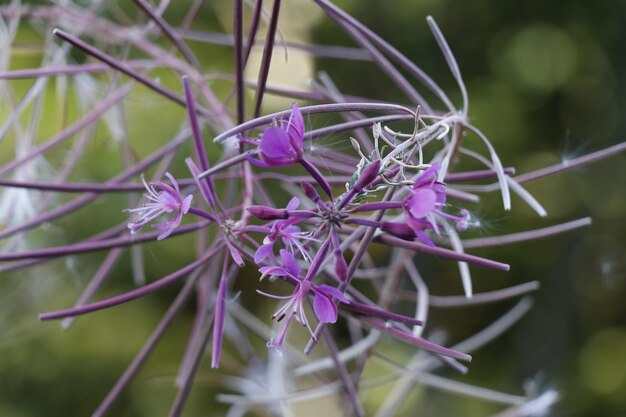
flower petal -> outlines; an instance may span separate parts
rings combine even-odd
[[[292,141],[292,144],[302,144],[303,140],[304,130],[304,122],[303,117],[299,108],[296,103],[292,103],[292,112],[288,121],[286,128],[287,133]]]
[[[165,173],[165,174],[170,181],[174,187],[175,191],[179,194],[180,192],[178,184],[174,177],[168,172]]]
[[[416,231],[416,235],[420,241],[428,246],[432,247],[436,247],[435,243],[429,238],[427,234],[421,231]]]
[[[285,249],[280,249],[280,256],[283,262],[284,268],[295,278],[299,278],[301,269],[298,262],[292,253]]]
[[[263,267],[259,268],[259,273],[260,271],[262,275],[260,279],[262,280],[265,276],[269,275],[276,276],[286,276],[290,275],[289,271],[282,267],[272,266],[265,266],[267,267]]]
[[[437,198],[436,192],[427,188],[421,188],[411,192],[412,196],[405,202],[405,208],[411,216],[418,219],[426,216],[436,208]]]
[[[287,210],[295,210],[299,207],[300,203],[300,200],[296,197],[292,197],[292,198],[289,202],[286,207]]]
[[[436,182],[438,178],[438,172],[440,168],[440,164],[434,163],[428,168],[422,172],[415,182],[414,187],[418,187],[426,185],[426,184]]]
[[[254,262],[258,264],[268,257],[272,253],[273,249],[273,242],[270,242],[259,247],[255,253],[254,260]]]
[[[325,295],[321,293],[316,293],[313,302],[313,309],[316,316],[320,322],[325,323],[335,323],[337,319],[337,308],[330,298]]]
[[[350,304],[350,300],[346,298],[346,296],[337,288],[324,284],[316,287],[313,291],[319,291],[325,294],[329,297],[332,297],[343,303]]]
[[[288,165],[297,162],[297,154],[292,145],[289,137],[285,131],[278,127],[269,127],[264,130],[259,146],[259,153],[262,160],[271,166],[275,166]]]
[[[189,195],[182,201],[181,205],[181,209],[180,209],[183,214],[187,214],[191,206],[191,202],[193,198],[193,195]]]
[[[245,263],[238,249],[227,239],[225,239],[225,241],[229,250],[230,254],[232,258],[237,264],[237,265],[241,266],[245,265]]]

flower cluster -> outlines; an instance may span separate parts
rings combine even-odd
[[[152,225],[163,232],[157,236],[158,241],[167,237],[180,225],[183,215],[189,211],[193,195],[189,195],[183,198],[180,191],[178,184],[172,175],[169,172],[165,174],[171,182],[171,186],[160,181],[150,184],[146,183],[145,179],[142,176],[142,181],[147,191],[145,195],[145,201],[140,208],[127,209],[128,211],[135,214],[135,218],[132,222],[128,223],[128,227],[133,234],[137,232],[144,226],[164,214],[174,213],[171,219]]]
[[[262,363],[268,352],[255,352],[253,338],[262,337],[270,348],[270,358],[277,350],[287,357],[295,350],[310,352],[320,344],[328,357],[289,371],[292,379],[311,374],[309,382],[336,379],[339,385],[357,415],[365,415],[358,389],[364,365],[374,356],[393,364],[397,360],[374,348],[382,335],[415,348],[415,357],[405,365],[408,369],[425,352],[438,359],[419,369],[424,374],[441,365],[466,373],[470,354],[433,342],[427,319],[431,305],[474,305],[517,297],[538,289],[536,282],[474,295],[470,267],[507,271],[510,265],[467,252],[473,249],[530,240],[588,225],[589,218],[517,234],[465,239],[475,223],[471,214],[482,192],[499,192],[505,210],[510,210],[512,192],[543,217],[547,212],[523,186],[524,182],[596,160],[626,149],[624,144],[515,178],[512,167],[505,167],[488,138],[469,120],[467,95],[458,66],[443,35],[432,18],[427,20],[460,88],[464,106],[456,108],[443,90],[402,54],[329,0],[314,2],[360,46],[352,52],[369,56],[405,94],[405,106],[373,98],[344,97],[332,82],[321,83],[309,92],[267,85],[281,2],[276,1],[269,19],[253,112],[246,112],[247,95],[244,70],[264,12],[258,1],[251,19],[247,45],[244,41],[242,1],[235,1],[234,49],[234,111],[228,105],[231,95],[223,97],[206,82],[206,70],[182,37],[186,30],[176,31],[147,1],[136,0],[142,11],[171,42],[177,56],[148,38],[148,28],[135,31],[114,23],[87,25],[89,12],[80,5],[46,15],[46,8],[29,10],[28,14],[72,29],[72,34],[56,28],[54,34],[99,63],[57,65],[71,57],[52,54],[48,65],[38,70],[5,72],[1,77],[48,77],[80,74],[95,85],[100,81],[96,73],[115,69],[167,99],[167,105],[185,108],[184,128],[166,143],[155,141],[153,153],[135,162],[135,150],[125,134],[118,134],[124,169],[103,184],[67,182],[79,159],[72,153],[54,182],[2,180],[6,186],[82,194],[73,200],[51,208],[47,200],[33,217],[0,231],[0,238],[13,237],[74,212],[106,193],[129,193],[128,205],[131,218],[73,244],[23,251],[8,250],[0,255],[3,271],[18,270],[56,258],[94,251],[109,251],[75,306],[40,315],[41,320],[64,319],[65,328],[78,316],[122,304],[183,281],[184,285],[143,349],[93,415],[102,417],[135,375],[176,315],[194,293],[198,310],[176,380],[179,390],[170,415],[179,416],[206,349],[211,351],[211,367],[225,367],[221,358],[225,339],[241,350],[242,369],[250,369]],[[140,244],[194,233],[195,245],[185,249],[193,261],[149,283],[138,277],[136,289],[96,301],[91,299],[127,247],[131,246],[135,276],[144,270]],[[20,148],[15,160],[0,167],[0,174],[24,170],[27,162],[60,145],[98,119],[114,136],[122,122],[108,126],[120,102],[135,84],[115,84],[105,96],[82,97],[88,103],[80,119],[41,146]],[[451,281],[463,295],[432,297],[420,271],[427,256],[438,257],[458,267],[459,281]],[[83,39],[122,41],[152,57],[150,61],[126,61],[109,55]],[[184,96],[153,80],[149,69],[165,63],[181,77]],[[262,115],[264,94],[270,90],[298,102],[276,113]],[[498,400],[520,408],[555,402],[556,395],[519,397],[499,395]],[[233,404],[233,416],[255,407],[274,413],[276,408],[262,398],[246,398]],[[313,151],[310,140],[317,138],[352,143],[353,148],[320,146]],[[502,321],[511,326],[530,305],[524,298]],[[413,85],[421,81],[438,103],[428,103]],[[306,130],[305,120],[323,116],[325,127]],[[310,50],[337,56],[348,49],[319,46]],[[256,298],[253,307],[235,296],[238,288]],[[487,150],[484,154],[466,148],[466,141],[476,141]],[[185,169],[176,166],[177,156],[190,149]],[[467,159],[482,169],[467,172],[458,161]],[[289,330],[296,324],[306,327],[305,340]],[[155,172],[156,181],[134,180],[147,171]],[[271,297],[273,316],[258,306]],[[77,154],[83,148],[88,136],[77,140]],[[208,145],[202,130],[210,131],[214,141]],[[0,5],[0,16],[16,12]],[[445,389],[456,383],[439,377]],[[490,186],[475,182],[492,179]],[[333,120],[331,114],[342,116],[345,120]]]

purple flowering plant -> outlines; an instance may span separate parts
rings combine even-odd
[[[157,240],[162,240],[168,236],[180,225],[183,215],[188,213],[191,206],[193,195],[189,195],[183,198],[180,191],[178,184],[171,174],[168,172],[164,174],[170,181],[172,185],[161,182],[147,184],[142,176],[142,181],[147,191],[145,195],[145,201],[139,208],[128,209],[128,211],[135,214],[137,219],[127,225],[131,233],[135,233],[147,224],[151,222],[163,214],[174,212],[173,216],[166,221],[151,225],[163,232],[157,236]]]
[[[211,356],[211,368],[224,368],[221,358],[227,342],[254,352],[252,339],[263,338],[266,350],[241,356],[242,367],[227,366],[226,372],[241,375],[264,360],[279,361],[285,378],[309,377],[321,388],[303,394],[347,396],[353,414],[366,416],[362,391],[370,382],[361,379],[366,362],[374,357],[397,364],[396,359],[374,351],[383,338],[411,346],[425,374],[443,366],[466,374],[470,353],[515,323],[531,306],[526,297],[471,343],[452,344],[428,328],[429,290],[420,273],[418,253],[457,263],[463,297],[439,297],[451,305],[475,305],[525,296],[539,287],[533,282],[474,295],[470,267],[509,271],[509,265],[467,251],[546,237],[590,224],[588,218],[516,234],[467,239],[462,234],[481,225],[473,213],[481,191],[499,191],[504,210],[511,210],[511,194],[515,194],[540,216],[548,214],[523,184],[626,150],[625,143],[520,176],[503,164],[487,136],[470,120],[467,93],[459,67],[439,27],[430,16],[427,21],[459,88],[463,104],[459,109],[437,83],[398,50],[329,0],[314,0],[315,4],[357,44],[356,52],[365,53],[405,95],[401,104],[343,94],[331,83],[315,83],[310,91],[277,87],[268,83],[282,4],[275,0],[269,14],[257,81],[248,82],[245,71],[263,19],[262,1],[254,1],[244,37],[244,2],[233,1],[233,74],[229,74],[234,101],[213,89],[194,50],[185,41],[185,34],[195,15],[193,5],[182,28],[175,28],[162,17],[167,1],[156,7],[144,0],[133,1],[149,23],[135,37],[127,27],[97,16],[79,4],[51,9],[43,6],[0,5],[0,18],[14,23],[22,18],[42,19],[52,27],[61,47],[37,69],[0,71],[0,79],[72,77],[98,83],[97,72],[110,74],[111,86],[87,98],[84,114],[43,143],[15,146],[15,157],[0,168],[5,188],[80,194],[67,202],[38,201],[30,218],[5,223],[0,238],[16,240],[41,225],[66,217],[102,196],[127,192],[130,219],[71,244],[24,250],[6,249],[0,254],[2,271],[19,270],[60,258],[96,251],[108,254],[75,306],[41,314],[41,321],[62,319],[66,328],[79,316],[148,296],[166,286],[180,286],[179,292],[145,345],[92,415],[104,416],[128,386],[192,295],[196,295],[196,314],[176,380],[178,391],[169,416],[181,415],[205,353]],[[103,183],[80,183],[70,180],[96,122],[109,123],[110,115],[138,83],[183,109],[187,115],[178,133],[165,144],[155,144],[152,155],[137,157],[127,134],[120,141],[122,167],[119,173]],[[197,237],[192,262],[148,283],[139,278],[134,289],[104,299],[95,295],[124,251],[130,250],[136,275],[145,261],[140,245],[191,234]],[[558,399],[554,391],[505,396],[440,376],[439,388],[506,404],[507,410],[549,406]],[[33,161],[82,132],[53,182],[18,175]],[[273,404],[244,394],[221,397],[235,416],[254,409],[260,415],[282,415]],[[253,314],[235,296],[235,283],[251,288],[258,305],[281,300],[273,315]],[[150,70],[163,65],[179,77],[182,94],[156,81]],[[291,107],[265,115],[264,97],[270,92],[292,101]],[[107,54],[107,38],[148,55],[146,60],[129,59],[127,53]],[[329,147],[313,151],[315,139],[332,138],[351,145],[346,152]],[[343,119],[317,129],[306,128],[305,120],[335,114]],[[301,392],[295,383],[280,394],[287,408]],[[76,63],[67,52],[71,46],[90,57],[86,63]],[[323,357],[304,362],[297,352],[311,353],[320,344]],[[332,46],[311,46],[311,54],[338,53]],[[482,167],[476,170],[457,170],[460,158]],[[397,390],[411,389],[415,383],[399,377]],[[486,152],[480,153],[464,146],[476,139]],[[291,331],[298,324],[307,328],[306,340]],[[392,415],[397,406],[382,404],[380,415]],[[176,154],[184,157],[186,170],[175,166]],[[151,38],[165,36],[172,50]],[[402,306],[409,292],[414,312]],[[436,103],[425,100],[419,90],[426,89]],[[495,181],[487,190],[481,189],[483,179]],[[253,112],[245,110],[254,91]],[[146,171],[154,172],[152,182],[143,179]],[[256,271],[252,281],[243,268]],[[274,294],[287,286],[287,295]],[[385,249],[384,261],[375,255]],[[94,20],[91,25],[73,23]],[[411,370],[408,362],[400,371]]]

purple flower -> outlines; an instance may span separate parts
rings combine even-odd
[[[293,217],[282,220],[275,220],[272,224],[269,232],[263,241],[263,245],[258,248],[255,254],[254,262],[258,264],[269,257],[274,258],[274,245],[279,238],[287,248],[293,255],[297,251],[302,255],[304,259],[310,260],[308,253],[301,241],[314,240],[308,233],[302,231],[295,223],[305,220],[300,217]],[[286,206],[286,210],[296,210],[300,204],[300,200],[297,197],[293,197]]]
[[[161,223],[153,224],[153,227],[163,231],[162,233],[158,235],[157,240],[162,240],[171,234],[174,229],[180,225],[183,215],[189,211],[193,195],[188,195],[183,199],[180,192],[179,186],[173,176],[169,172],[165,174],[170,181],[173,187],[160,181],[148,184],[142,176],[142,181],[148,193],[144,194],[145,198],[141,207],[126,210],[135,214],[133,221],[128,223],[128,227],[133,234],[149,223],[163,214],[174,212],[174,215],[169,219]]]
[[[260,160],[262,161],[250,160],[258,165],[262,165],[268,167],[277,167],[291,165],[299,162],[303,156],[303,147],[304,121],[298,106],[294,103],[292,106],[292,111],[288,120],[281,119],[279,126],[274,126],[266,128],[263,133],[258,148]]]
[[[454,216],[439,210],[446,205],[445,184],[437,180],[438,176],[439,164],[434,164],[419,176],[408,194],[402,203],[403,208],[406,221],[408,225],[422,242],[430,246],[434,246],[434,244],[424,231],[429,229],[439,233],[439,226],[437,220],[437,215],[455,222],[458,230],[466,230],[469,220],[469,213],[466,209],[461,211],[461,216]]]
[[[268,347],[281,350],[291,319],[295,317],[296,321],[307,328],[313,338],[313,331],[306,316],[304,309],[304,301],[311,292],[313,296],[313,311],[319,322],[324,323],[335,323],[338,315],[336,306],[332,299],[334,297],[343,302],[348,302],[340,291],[335,288],[325,285],[318,286],[307,280],[300,279],[300,266],[294,256],[289,251],[282,249],[280,255],[283,266],[270,266],[259,268],[262,273],[261,279],[268,275],[288,277],[298,282],[292,296],[279,296],[270,294],[257,290],[260,293],[271,298],[280,299],[287,299],[288,301],[273,314],[272,318],[280,321],[287,318],[283,328],[277,337],[269,342]]]

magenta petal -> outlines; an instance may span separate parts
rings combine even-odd
[[[284,268],[275,266],[266,266],[268,267],[263,267],[259,268],[259,272],[261,272],[263,277],[267,275],[280,276],[287,276],[291,273]]]
[[[283,262],[284,267],[293,277],[298,278],[300,274],[300,266],[293,254],[291,254],[287,249],[280,249],[280,255]]]
[[[420,231],[416,231],[416,235],[420,241],[428,246],[432,247],[436,247],[435,243],[430,239],[426,233]]]
[[[418,187],[428,183],[436,182],[438,177],[438,172],[440,168],[440,164],[436,163],[428,168],[420,174],[415,183],[413,187]]]
[[[172,184],[177,194],[181,193],[180,192],[178,184],[174,177],[168,172],[165,173],[165,174]]]
[[[343,303],[350,303],[350,299],[349,301],[345,296],[338,288],[334,287],[325,284],[323,285],[317,286],[317,290],[318,290],[323,293],[330,297],[333,297],[339,301]]]
[[[300,203],[300,201],[297,197],[293,197],[289,202],[286,207],[287,210],[295,210],[299,207]]]
[[[316,293],[313,302],[313,309],[316,316],[320,322],[325,323],[335,323],[337,319],[337,309],[335,305],[330,298],[320,293]]]
[[[423,218],[435,209],[435,206],[437,202],[437,195],[435,191],[427,188],[412,190],[412,195],[406,202],[406,208],[409,212],[409,214],[415,218]]]
[[[227,239],[225,241],[230,253],[231,257],[237,264],[237,265],[241,266],[245,265],[245,263],[238,249]]]
[[[164,222],[162,223],[154,224],[151,226],[159,230],[162,230],[163,232],[157,236],[157,240],[159,241],[164,239],[170,235],[174,229],[169,222]]]
[[[271,253],[273,250],[273,242],[266,244],[259,247],[255,253],[254,260],[254,262],[258,264],[268,257]]]
[[[288,134],[291,140],[298,144],[302,144],[303,140],[304,130],[304,122],[303,117],[296,103],[292,104],[292,112],[288,121],[288,125],[286,128]]]
[[[407,224],[415,233],[429,229],[432,229],[432,225],[429,221],[421,219],[417,219],[409,215],[406,215],[405,218],[407,222]]]
[[[286,132],[282,129],[278,127],[269,127],[264,130],[259,146],[261,156],[271,164],[275,160],[291,159],[295,158],[295,153],[291,144],[290,139]]]
[[[170,229],[169,229],[162,233],[157,236],[157,240],[160,241],[166,238],[171,234],[172,230]]]
[[[431,188],[437,195],[437,203],[440,207],[441,206],[445,205],[446,202],[445,185],[441,183],[436,183],[436,184],[431,187]]]
[[[415,236],[415,232],[413,228],[408,224],[393,222],[382,221],[381,224],[381,230],[403,239],[407,239],[412,240]],[[409,223],[408,218],[410,216],[407,216],[407,223]]]
[[[263,168],[269,168],[272,166],[266,162],[259,160],[254,158],[249,155],[246,155],[245,159],[250,162],[254,165]]]
[[[189,210],[191,206],[191,202],[193,198],[193,195],[189,195],[182,201],[181,206],[181,212],[184,214],[188,213]]]

